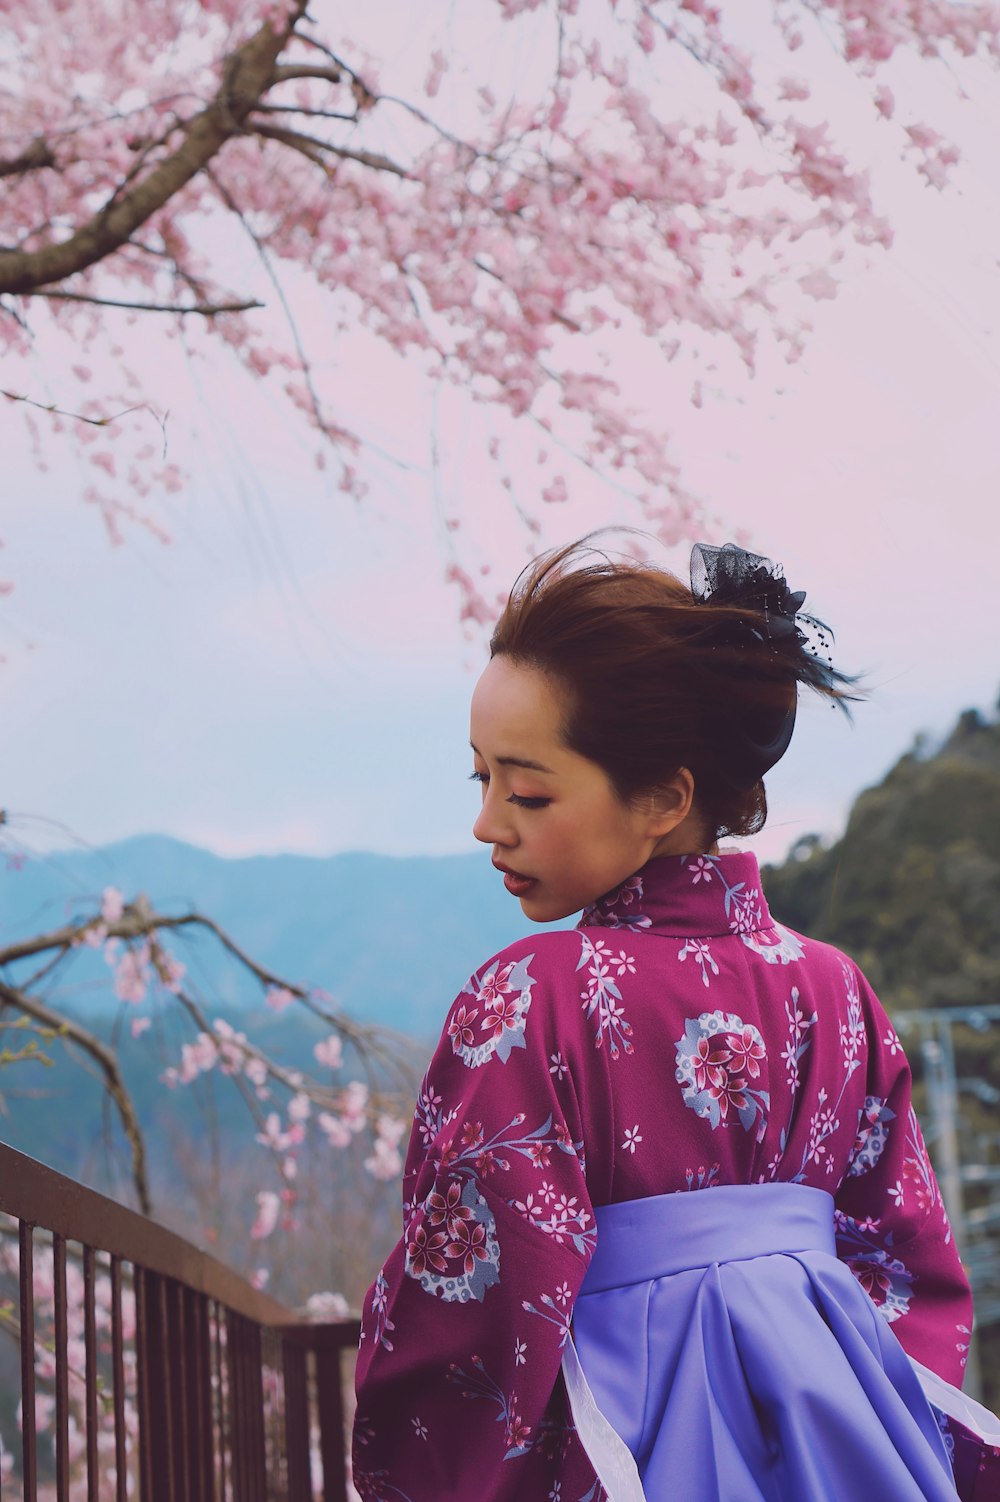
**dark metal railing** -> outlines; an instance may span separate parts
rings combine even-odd
[[[357,1345],[358,1321],[315,1324],[300,1319],[218,1261],[157,1224],[0,1143],[0,1322],[17,1337],[20,1351],[21,1445],[0,1467],[1,1502],[19,1495],[30,1502],[281,1502],[347,1502],[342,1352]],[[0,1438],[12,1446],[3,1418],[13,1416],[13,1402],[0,1406]]]

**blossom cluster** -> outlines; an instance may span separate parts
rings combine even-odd
[[[428,36],[426,63],[398,82],[350,43],[335,42],[296,0],[143,0],[108,11],[91,0],[62,0],[57,28],[43,0],[2,0],[9,87],[0,99],[5,176],[0,292],[22,300],[0,316],[0,348],[29,359],[34,322],[45,315],[82,350],[109,348],[122,374],[121,393],[92,394],[93,368],[82,352],[60,377],[70,417],[49,414],[53,427],[70,426],[94,473],[93,500],[116,539],[129,519],[157,527],[141,499],[182,483],[145,411],[156,397],[129,368],[143,318],[160,316],[167,335],[184,338],[200,322],[255,376],[275,386],[340,456],[342,488],[361,495],[358,442],[317,383],[303,332],[285,335],[255,307],[283,265],[327,297],[334,328],[361,327],[429,374],[538,427],[547,441],[620,481],[652,528],[673,542],[697,528],[701,510],[683,486],[665,425],[637,413],[616,373],[622,333],[640,335],[664,359],[701,359],[689,389],[696,406],[727,352],[752,371],[763,338],[797,354],[810,300],[832,296],[845,247],[887,245],[892,232],[876,206],[863,147],[846,145],[816,102],[808,59],[830,45],[867,99],[872,132],[885,131],[930,185],[943,186],[958,163],[958,146],[898,99],[891,66],[903,55],[926,64],[1000,59],[1000,9],[990,0],[770,0],[773,36],[751,57],[737,41],[736,7],[703,0],[478,0],[479,25],[497,33],[477,54],[530,49],[552,66],[520,69],[514,96],[499,97],[471,58]],[[211,233],[229,215],[269,267],[259,289],[228,284]],[[548,457],[539,466],[536,500],[557,505],[569,495],[566,473]],[[472,575],[453,564],[464,615],[477,619],[484,603]],[[206,119],[222,105],[230,124],[204,149]],[[120,400],[134,415],[109,425],[109,402]],[[178,170],[196,139],[205,157]],[[139,422],[123,455],[112,440]],[[160,313],[109,313],[107,302]]]
[[[175,1091],[215,1074],[229,1079],[242,1091],[257,1119],[256,1142],[270,1155],[280,1188],[258,1190],[249,1233],[252,1241],[265,1240],[277,1229],[295,1231],[300,1151],[311,1138],[337,1151],[362,1143],[362,1168],[377,1181],[391,1182],[402,1174],[401,1141],[406,1125],[392,1110],[392,1097],[359,1079],[338,1080],[345,1064],[344,1029],[327,993],[284,984],[256,967],[211,923],[206,924],[262,984],[264,1006],[279,1013],[304,1001],[329,1027],[311,1046],[316,1069],[308,1073],[279,1062],[224,1016],[210,1019],[187,983],[185,966],[166,945],[167,930],[206,922],[197,913],[181,919],[159,917],[142,896],[128,904],[118,888],[107,887],[94,917],[71,923],[65,934],[50,937],[59,964],[70,952],[90,948],[100,952],[111,971],[114,994],[131,1015],[131,1034],[136,1039],[151,1027],[157,1007],[178,1003],[196,1023],[194,1035],[180,1044],[178,1058],[161,1072],[161,1082]],[[358,1046],[359,1062],[364,1060],[364,1043]]]

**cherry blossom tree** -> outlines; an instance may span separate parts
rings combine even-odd
[[[0,319],[5,393],[33,426],[42,457],[53,428],[66,428],[85,453],[95,478],[87,493],[117,540],[129,517],[159,530],[156,497],[183,482],[155,418],[170,405],[139,353],[159,333],[199,346],[224,345],[245,369],[301,409],[317,436],[316,459],[348,494],[363,494],[362,432],[347,422],[318,377],[308,310],[319,296],[338,330],[362,328],[437,381],[449,382],[539,434],[528,530],[545,504],[565,499],[579,463],[610,476],[644,525],[675,541],[705,522],[701,504],[685,490],[667,424],[635,402],[623,365],[629,337],[681,368],[693,402],[734,369],[752,370],[765,341],[794,357],[801,348],[809,300],[835,295],[838,265],[853,248],[886,246],[892,237],[867,171],[879,131],[930,185],[940,187],[959,161],[956,144],[918,109],[922,77],[1000,59],[1000,6],[987,0],[484,0],[419,32],[420,53],[389,45],[382,63],[340,36],[340,11],[328,0],[149,0],[0,0],[0,39],[8,82],[1,94]],[[840,69],[847,116],[834,121],[815,77]],[[41,375],[36,354],[53,328],[76,354]],[[470,617],[488,609],[457,561],[451,569]],[[234,226],[252,253],[235,267],[224,234]],[[473,14],[478,46],[453,29]],[[509,489],[502,437],[494,450]]]
[[[156,912],[142,895],[128,904],[116,888],[107,888],[96,912],[76,911],[59,928],[0,946],[0,1064],[15,1065],[46,1058],[46,1050],[67,1045],[98,1073],[116,1114],[127,1149],[133,1191],[138,1207],[148,1215],[153,1209],[142,1125],[114,1048],[77,1016],[64,1008],[53,991],[81,952],[98,951],[109,968],[109,982],[136,1039],[149,1030],[158,1007],[179,1010],[189,1023],[189,1039],[160,1077],[167,1088],[182,1089],[209,1072],[226,1077],[243,1096],[254,1139],[269,1157],[277,1187],[258,1190],[246,1230],[251,1241],[267,1239],[277,1228],[294,1231],[299,1152],[310,1133],[325,1147],[339,1152],[360,1147],[366,1172],[383,1183],[396,1179],[403,1168],[399,1146],[405,1124],[397,1114],[400,1088],[412,1095],[414,1083],[402,1043],[386,1030],[355,1023],[334,1007],[326,994],[282,979],[257,963],[214,921],[195,910],[173,915]],[[188,978],[185,966],[170,947],[170,937],[194,931],[209,935],[261,991],[264,1005],[278,1013],[295,1006],[307,1009],[325,1028],[312,1049],[315,1066],[309,1073],[284,1066],[222,1017],[209,1018],[208,1004]],[[347,1066],[358,1068],[365,1078],[343,1079]],[[6,1042],[8,1034],[19,1040],[13,1048]]]
[[[184,482],[170,451],[169,397],[148,354],[159,338],[233,364],[299,413],[314,432],[316,461],[347,496],[364,497],[366,430],[343,412],[325,380],[313,311],[322,305],[327,334],[362,331],[435,383],[451,386],[503,418],[491,448],[502,487],[513,494],[511,434],[530,435],[532,482],[522,521],[531,536],[545,507],[565,501],[582,466],[603,475],[632,506],[635,518],[669,542],[704,531],[704,506],[685,486],[669,421],[644,402],[627,367],[641,347],[645,369],[671,370],[695,406],[754,370],[768,346],[794,360],[804,346],[810,302],[835,296],[842,268],[889,245],[892,234],[870,166],[885,144],[932,190],[960,170],[959,148],[940,119],[923,117],[922,81],[940,75],[962,96],[964,70],[1000,62],[1000,5],[991,0],[470,0],[416,28],[416,50],[387,43],[380,58],[345,36],[329,0],[0,0],[0,342],[5,419],[27,422],[42,464],[60,434],[85,458],[92,481],[84,492],[117,542],[132,523],[167,536],[159,500]],[[400,1115],[381,1089],[394,1058],[314,993],[264,971],[202,914],[162,914],[109,890],[97,910],[77,910],[62,927],[0,950],[0,1063],[15,1068],[67,1040],[100,1071],[124,1132],[138,1204],[151,1207],[141,1127],[113,1048],[51,1001],[50,984],[83,948],[99,949],[133,1033],[142,1035],[155,1005],[178,1009],[191,1031],[163,1082],[177,1091],[216,1071],[245,1096],[251,1132],[275,1169],[244,1208],[247,1237],[259,1243],[295,1225],[298,1161],[309,1137],[331,1152],[358,1151],[368,1174],[387,1181],[399,1172]],[[273,1008],[308,1007],[326,1026],[309,1074],[287,1070],[205,1005],[182,972],[170,936],[194,926],[212,932]],[[467,619],[491,620],[492,607],[457,554],[448,569]],[[371,1078],[343,1078],[343,1060],[371,1059]]]
[[[318,1183],[346,1183],[336,1167],[349,1158],[375,1190],[376,1221],[398,1193],[405,1111],[415,1092],[411,1043],[383,1029],[359,1024],[339,1012],[326,993],[285,980],[259,964],[213,921],[197,911],[158,913],[142,895],[127,903],[119,890],[108,887],[98,902],[76,903],[60,927],[0,946],[0,1069],[48,1062],[64,1047],[100,1078],[121,1132],[135,1206],[147,1214],[156,1213],[141,1113],[112,1040],[62,1003],[66,984],[79,958],[96,953],[107,964],[108,984],[121,1007],[117,1023],[141,1040],[168,1010],[187,1023],[187,1038],[160,1077],[166,1089],[182,1092],[211,1074],[240,1095],[246,1108],[247,1173],[236,1180],[253,1186],[233,1212],[242,1221],[243,1261],[264,1262],[249,1274],[256,1287],[266,1285],[279,1239],[296,1237],[303,1205]],[[310,1069],[290,1068],[221,1015],[191,978],[177,952],[178,939],[196,933],[222,947],[233,966],[257,988],[264,1005],[277,1014],[296,1007],[310,1012],[317,1034]],[[37,1429],[54,1437],[56,1318],[51,1244],[34,1251],[36,1418]],[[69,1455],[75,1482],[85,1457],[84,1310],[81,1269],[69,1259],[68,1353]],[[0,1215],[0,1331],[19,1343],[17,1222]],[[109,1386],[111,1314],[108,1271],[102,1264],[95,1288],[101,1391]],[[336,1221],[362,1233],[358,1249],[366,1280],[376,1237],[357,1206],[338,1205]],[[323,1321],[347,1315],[348,1303],[341,1293],[313,1292],[304,1304],[306,1316]],[[126,1380],[134,1386],[134,1299],[130,1288],[123,1291]],[[97,1443],[101,1455],[115,1456],[113,1405],[106,1401],[99,1408]],[[133,1404],[126,1402],[125,1424],[127,1463],[134,1462],[138,1417]],[[12,1480],[13,1453],[0,1433],[0,1484]],[[183,1233],[202,1241],[208,1228],[184,1224]],[[226,1241],[239,1247],[240,1227]],[[97,1122],[80,1124],[88,1136]]]

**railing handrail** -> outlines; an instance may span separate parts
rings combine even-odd
[[[182,1283],[263,1326],[310,1326],[290,1309],[252,1285],[226,1265],[152,1219],[130,1209],[0,1142],[0,1210],[18,1219]]]

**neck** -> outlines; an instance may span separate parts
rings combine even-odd
[[[705,854],[718,855],[719,851],[718,844],[713,832],[705,825],[704,821],[689,814],[679,825],[658,840],[650,854],[650,859],[662,856],[678,856]]]

